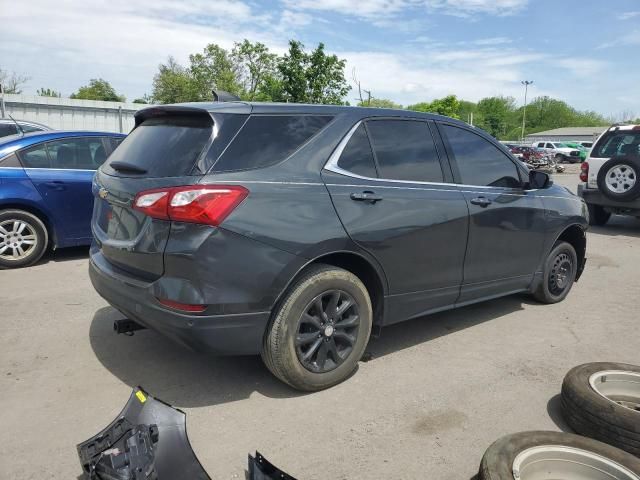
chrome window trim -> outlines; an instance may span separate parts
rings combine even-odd
[[[529,190],[505,187],[483,186],[466,184],[439,182],[414,181],[368,177],[359,175],[346,170],[338,166],[338,162],[347,144],[357,129],[364,121],[360,119],[348,132],[343,138],[334,150],[322,169],[345,176],[375,182],[387,182],[403,184],[414,184],[439,186],[462,187],[485,189],[489,189],[500,192],[519,191],[526,192],[537,191],[537,189]]]

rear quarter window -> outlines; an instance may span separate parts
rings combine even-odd
[[[601,138],[593,149],[591,156],[597,158],[607,158],[617,156],[640,156],[640,130],[637,131],[623,130],[609,132]]]
[[[232,142],[213,167],[214,172],[254,169],[260,168],[275,164],[287,158],[329,123],[333,117],[329,116],[299,115],[252,115]]]

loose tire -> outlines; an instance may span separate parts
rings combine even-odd
[[[46,227],[40,219],[31,213],[20,210],[2,210],[0,214],[0,268],[18,268],[32,265],[39,260],[47,249],[48,239],[48,233]]]
[[[603,206],[591,204],[587,204],[589,215],[589,225],[601,226],[607,223],[611,216],[611,213],[606,211]]]
[[[276,377],[298,390],[315,391],[327,388],[342,382],[354,372],[368,342],[372,324],[372,308],[368,291],[362,282],[352,273],[342,269],[319,264],[310,268],[290,287],[274,313],[272,321],[266,333],[262,353],[263,362]]]
[[[577,255],[572,245],[563,241],[559,241],[555,245],[545,260],[542,280],[536,289],[533,293],[534,298],[540,302],[550,304],[562,301],[568,294],[572,287],[576,276],[578,265]]]
[[[533,431],[508,435],[494,442],[486,451],[481,462],[478,480],[535,480],[558,479],[604,480],[640,480],[640,459],[610,445],[591,439],[568,433]]]
[[[630,201],[640,197],[640,159],[629,157],[614,157],[603,164],[598,172],[597,179],[598,188],[603,195],[612,200],[619,201]]]
[[[588,363],[576,367],[569,371],[563,382],[561,397],[563,414],[566,421],[577,433],[608,443],[640,457],[640,367],[632,365],[616,363]]]

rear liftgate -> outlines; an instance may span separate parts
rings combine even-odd
[[[92,438],[78,445],[77,449],[84,474],[86,480],[167,480],[178,479],[211,480],[197,458],[189,442],[186,431],[186,414],[151,396],[138,386],[133,391],[125,407],[112,423]],[[265,459],[260,453],[256,452],[255,457],[249,455],[248,480],[296,480],[279,469]]]

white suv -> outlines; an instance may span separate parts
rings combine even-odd
[[[578,185],[578,193],[588,205],[591,225],[604,225],[609,219],[612,213],[631,215],[640,218],[640,125],[615,125],[606,130],[598,139],[589,153],[586,161],[582,163],[580,178],[585,183]]]
[[[544,142],[537,142],[533,144],[533,146],[544,151],[546,153],[555,158],[558,163],[562,163],[564,161],[571,163],[576,163],[580,162],[580,151],[574,148],[569,147],[560,142],[551,142],[548,141]]]

